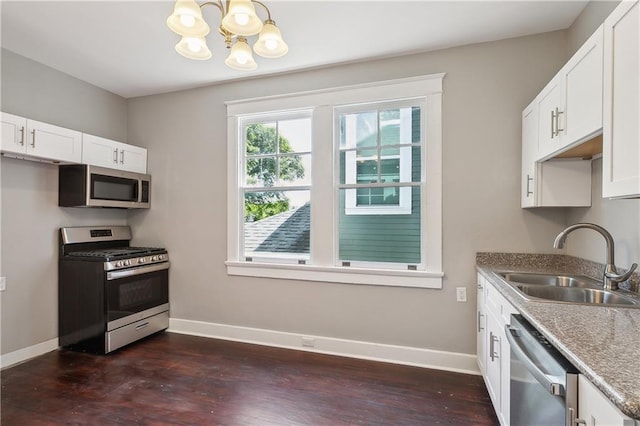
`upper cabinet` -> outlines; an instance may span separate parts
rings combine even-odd
[[[51,161],[58,163],[80,163],[82,155],[81,151],[82,145],[81,133],[76,131],[29,119],[5,113],[2,113],[2,141],[1,150],[6,155],[23,158],[30,158]]]
[[[87,164],[133,172],[147,173],[147,149],[95,136],[6,113],[1,113],[2,126],[1,143],[0,148],[3,154],[12,157],[57,163],[66,163]]]
[[[638,123],[640,114],[639,103],[639,77],[640,73],[639,60],[640,49],[639,44],[640,34],[639,25],[640,7],[637,1],[623,1],[604,22],[604,75],[603,156],[603,197],[640,197],[640,127]]]
[[[83,134],[82,141],[82,163],[140,173],[146,173],[147,169],[147,149],[87,134]]]
[[[538,123],[539,138],[538,143],[538,160],[544,160],[550,158],[563,151],[592,138],[601,132],[602,124],[603,62],[603,30],[601,26],[573,56],[536,98],[539,118]]]

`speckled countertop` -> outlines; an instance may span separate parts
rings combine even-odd
[[[540,331],[576,368],[598,388],[627,416],[640,421],[640,309],[634,308],[595,306],[551,302],[527,301],[493,272],[498,271],[519,271],[580,274],[595,277],[600,276],[602,270],[599,264],[563,255],[534,255],[524,254],[478,253],[476,258],[478,271],[506,297],[522,315]],[[631,289],[637,291],[638,275],[630,283]]]

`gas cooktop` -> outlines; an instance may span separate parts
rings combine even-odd
[[[111,248],[88,250],[73,251],[65,253],[67,256],[78,257],[82,257],[102,259],[106,261],[117,259],[121,259],[166,253],[166,250],[162,248],[148,247],[119,247],[115,248]]]

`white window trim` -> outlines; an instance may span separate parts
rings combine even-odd
[[[442,288],[442,170],[442,83],[445,73],[411,78],[247,100],[227,102],[228,158],[228,208],[227,274],[232,275],[343,283],[428,288]],[[423,163],[421,181],[428,183],[428,190],[423,192],[421,202],[423,210],[421,232],[423,260],[422,270],[414,271],[336,266],[337,256],[335,221],[336,210],[335,206],[337,190],[329,185],[319,188],[312,186],[312,199],[328,200],[329,206],[312,203],[311,258],[309,265],[292,265],[263,263],[256,261],[246,262],[240,252],[242,233],[241,214],[243,208],[239,190],[242,157],[238,116],[264,113],[313,109],[313,121],[333,122],[333,107],[361,103],[381,102],[412,98],[427,98],[424,124],[426,145],[423,149]],[[313,150],[312,162],[325,165],[323,169],[312,164],[312,182],[336,175],[336,167],[333,161],[334,152],[317,152]],[[313,124],[313,141],[333,141],[333,129]],[[327,170],[326,164],[332,164],[333,169]],[[330,206],[332,214],[325,214]]]

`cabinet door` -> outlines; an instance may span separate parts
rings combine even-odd
[[[147,169],[147,150],[144,148],[132,145],[121,143],[117,143],[119,168],[128,171],[142,173],[146,173]]]
[[[640,86],[638,77],[640,73],[639,58],[639,23],[640,7],[637,2],[625,1],[618,6],[604,22],[604,90],[603,100],[604,104],[603,127],[603,197],[627,197],[640,195],[640,133],[638,118],[640,114],[639,101]]]
[[[501,418],[501,385],[502,381],[501,376],[501,327],[499,321],[491,312],[487,312],[486,319],[486,334],[487,338],[486,342],[487,348],[486,369],[485,382],[496,413]]]
[[[563,92],[561,75],[556,75],[552,81],[546,86],[537,98],[538,106],[538,155],[536,159],[541,159],[551,154],[560,149],[560,133],[558,133],[558,129],[556,121],[556,117],[559,112],[561,116],[563,112]]]
[[[2,120],[1,147],[2,152],[22,153],[26,152],[26,120],[25,118],[6,113],[2,113],[1,116]]]
[[[118,164],[119,152],[116,146],[116,142],[111,140],[87,134],[82,134],[82,163],[87,164],[110,168],[117,168]]]
[[[522,122],[522,158],[521,203],[521,208],[534,207],[536,204],[536,163],[538,144],[538,116],[537,103],[535,102],[523,111]]]
[[[601,26],[581,47],[562,70],[564,83],[565,103],[564,113],[557,119],[563,147],[568,146],[591,139],[600,132],[602,127],[603,65],[603,30]]]
[[[76,131],[32,120],[27,120],[27,155],[48,159],[61,162],[76,163],[80,163],[82,159],[82,144],[81,133]]]
[[[485,288],[487,284],[482,276],[478,273],[477,298],[477,324],[476,328],[477,334],[477,339],[476,343],[477,347],[477,362],[482,375],[486,374],[487,347],[486,342],[486,324],[485,293]]]
[[[578,378],[578,418],[584,420],[588,426],[619,426],[634,425],[635,422],[626,416],[621,412],[587,379],[582,374]]]

